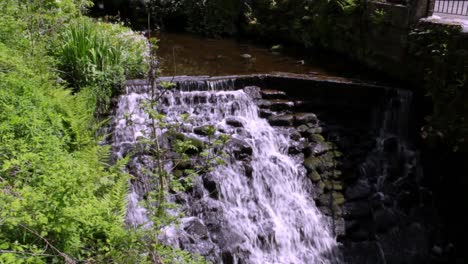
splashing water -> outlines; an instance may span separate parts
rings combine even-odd
[[[181,220],[182,228],[169,227],[165,231],[165,241],[170,244],[202,254],[215,263],[309,263],[313,264],[340,263],[337,248],[337,243],[328,226],[327,220],[318,210],[312,198],[313,185],[306,177],[301,158],[288,156],[287,152],[290,142],[287,129],[273,128],[266,120],[259,117],[255,100],[243,90],[219,91],[213,89],[205,91],[176,91],[168,93],[163,99],[162,108],[167,117],[168,122],[179,122],[179,114],[188,113],[191,117],[191,122],[184,127],[188,136],[206,140],[203,136],[194,133],[194,128],[204,125],[214,125],[218,130],[233,136],[227,150],[230,155],[225,164],[216,168],[209,176],[215,184],[218,195],[214,196],[204,187],[200,178],[195,188],[203,193],[196,198],[192,197],[187,198],[184,205],[187,217]],[[138,101],[148,95],[130,92],[120,97],[116,120],[122,120],[126,113],[131,112],[132,126],[123,121],[116,122],[114,141],[117,155],[124,155],[125,149],[136,142],[136,138],[142,135],[141,131],[146,129],[144,122],[147,117],[138,107]],[[138,195],[135,187],[130,194],[127,221],[131,224],[141,224],[145,222],[145,213],[143,208],[137,206]],[[199,237],[192,235],[187,227],[188,223],[193,223],[194,219],[200,223],[201,229],[206,230],[207,234]],[[234,156],[234,150],[240,145],[248,153],[241,158]],[[234,126],[232,120],[237,121]],[[207,85],[213,87],[219,85]]]

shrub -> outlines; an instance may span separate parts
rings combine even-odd
[[[111,98],[119,89],[122,85],[126,77],[131,78],[141,77],[145,76],[147,64],[146,60],[147,54],[147,47],[145,39],[129,29],[117,24],[110,24],[94,21],[88,18],[83,18],[70,24],[60,38],[58,51],[56,55],[59,61],[59,67],[63,74],[62,75],[73,87],[76,92],[85,87],[92,87],[92,91],[98,107],[98,112],[102,113],[106,111]]]

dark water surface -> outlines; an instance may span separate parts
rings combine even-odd
[[[287,54],[296,54],[300,52],[292,49],[285,49],[280,52],[273,52],[268,48],[255,45],[244,42],[240,42],[233,39],[210,39],[188,34],[172,33],[162,33],[157,36],[160,40],[159,45],[159,54],[162,72],[162,76],[185,75],[207,75],[212,76],[282,72],[319,75],[349,75],[351,74],[355,77],[360,77],[351,66],[342,59],[336,56],[329,59],[325,56],[320,54],[315,54],[307,59],[303,57],[295,55],[284,55]]]

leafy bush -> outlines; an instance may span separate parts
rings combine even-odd
[[[36,263],[48,262],[62,258],[58,252],[64,252],[78,259],[87,258],[95,254],[101,246],[109,245],[113,239],[123,233],[123,222],[125,211],[124,199],[127,188],[127,176],[119,170],[122,164],[114,166],[104,165],[110,152],[108,147],[98,147],[93,137],[92,120],[84,94],[71,95],[69,91],[54,84],[48,73],[41,68],[35,69],[35,59],[31,60],[0,44],[0,68],[8,70],[0,72],[0,207],[1,216],[0,233],[0,249],[13,252],[0,255],[0,263],[21,263],[25,260]],[[53,245],[56,249],[51,248],[47,243]]]
[[[63,72],[63,76],[74,88],[76,92],[85,87],[92,87],[96,99],[96,103],[100,106],[99,111],[104,112],[109,104],[110,98],[122,85],[126,77],[130,78],[143,77],[147,70],[146,66],[147,48],[146,41],[143,36],[138,35],[129,29],[117,24],[110,24],[94,21],[88,18],[81,18],[68,26],[59,40],[60,44],[57,54],[61,71]]]

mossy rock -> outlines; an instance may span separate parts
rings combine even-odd
[[[324,181],[318,181],[316,185],[318,194],[322,194],[324,193],[325,185],[323,182]]]
[[[329,155],[328,156],[327,154],[316,157],[312,155],[305,159],[304,161],[304,165],[309,172],[316,170],[319,172],[324,172],[336,166],[337,165],[333,158]]]
[[[343,153],[339,151],[336,150],[332,152],[333,156],[336,157],[342,157],[343,155]]]
[[[333,192],[332,195],[334,203],[334,204],[339,205],[340,205],[344,204],[346,200],[345,199],[343,194],[339,192]]]
[[[321,180],[321,176],[320,175],[317,171],[313,170],[315,171],[311,171],[308,175],[308,176],[312,181],[313,182],[315,183],[320,181]]]
[[[333,170],[331,171],[327,171],[321,174],[323,179],[337,179],[341,178],[342,174],[342,171],[338,170]]]
[[[313,134],[309,136],[309,140],[312,142],[316,142],[317,143],[321,142],[325,142],[325,138],[322,135],[318,134]]]
[[[339,191],[343,190],[343,186],[341,182],[334,180],[324,180],[325,188],[327,190],[332,190]]]

